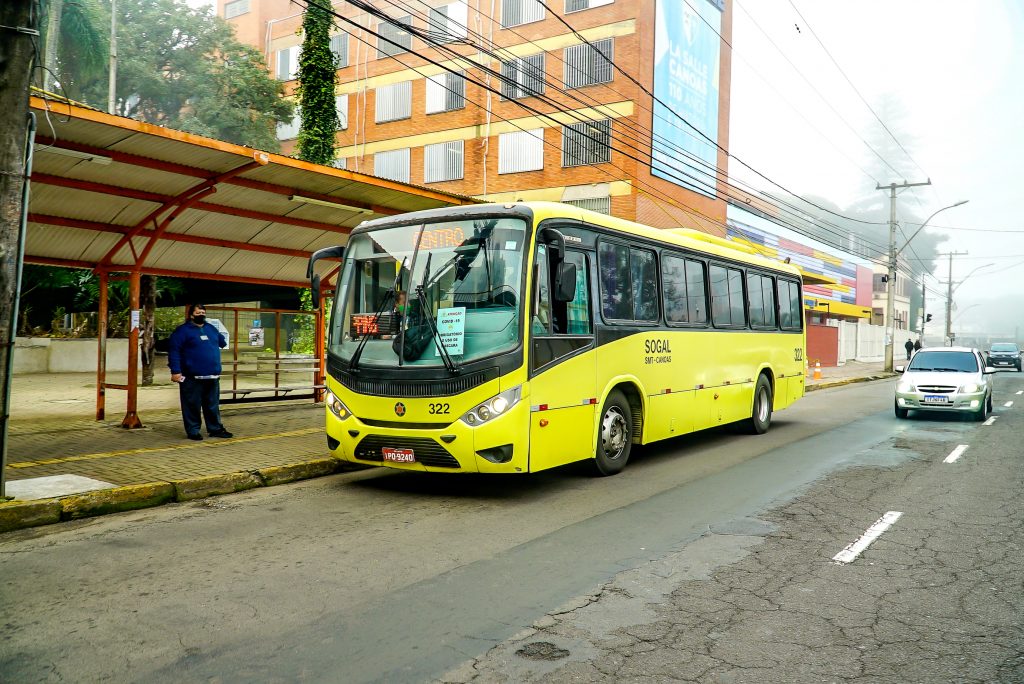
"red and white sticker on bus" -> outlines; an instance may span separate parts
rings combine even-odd
[[[383,447],[381,450],[382,454],[382,460],[387,461],[401,463],[411,463],[415,462],[414,450],[410,449],[403,449]]]

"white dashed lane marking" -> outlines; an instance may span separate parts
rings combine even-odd
[[[902,516],[902,512],[894,511],[889,511],[877,521],[857,540],[846,547],[831,559],[836,563],[842,565],[851,563],[876,539],[886,531]]]
[[[997,416],[991,416],[982,424],[985,426],[989,426],[993,425],[997,418]]]
[[[952,463],[959,459],[962,455],[968,448],[968,445],[964,444],[960,444],[942,461],[945,463]]]
[[[1016,395],[1020,395],[1024,394],[1024,390],[1021,390],[1016,392]]]
[[[1013,406],[1014,402],[1012,401],[1007,401],[1004,405],[1004,407],[1008,408]]]

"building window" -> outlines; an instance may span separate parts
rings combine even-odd
[[[298,134],[301,123],[301,112],[300,107],[296,106],[294,112],[292,119],[286,122],[281,122],[277,124],[277,129],[276,134],[278,139],[282,141],[296,138]]]
[[[347,158],[343,157],[336,157],[331,164],[332,167],[339,169],[347,169]]]
[[[346,130],[348,127],[348,110],[349,98],[348,94],[336,96],[336,108],[339,120],[339,130]]]
[[[590,85],[612,82],[613,78],[613,65],[612,61],[613,39],[609,38],[564,48],[564,83],[566,88],[578,88]]]
[[[542,20],[545,18],[545,5],[538,0],[502,0],[502,8],[501,27],[506,28]]]
[[[672,323],[706,324],[707,320],[704,264],[698,261],[665,254],[662,260],[662,280],[664,291],[664,301],[666,321]]]
[[[610,140],[611,122],[609,118],[601,121],[589,121],[563,126],[563,136],[562,167],[569,167],[602,163],[610,161]]]
[[[425,113],[430,114],[461,109],[465,107],[465,79],[464,72],[454,73],[444,73],[431,76],[426,79],[426,102]]]
[[[569,13],[597,7],[612,4],[613,0],[566,0],[565,8],[565,12]]]
[[[298,69],[299,55],[302,47],[297,45],[277,51],[276,65],[277,64],[276,76],[278,80],[286,81],[295,79],[297,75]]]
[[[398,83],[380,86],[376,90],[375,103],[375,122],[380,123],[411,118],[411,80]]]
[[[502,77],[501,92],[503,99],[515,99],[538,95],[544,93],[545,77],[545,53],[538,54],[514,59],[501,64],[501,71]]]
[[[250,0],[235,0],[224,4],[224,19],[230,19],[248,13],[250,10]]]
[[[435,41],[446,43],[465,39],[468,35],[468,7],[466,3],[460,1],[431,9],[428,21],[428,32]]]
[[[411,16],[406,16],[380,22],[378,26],[378,58],[398,55],[411,49],[411,34],[408,29],[411,25]]]
[[[463,179],[464,164],[464,144],[461,140],[428,145],[424,146],[424,183],[430,183]]]
[[[598,198],[592,198],[572,200],[562,200],[565,204],[607,215],[610,214],[610,207],[611,197],[600,197]]]
[[[410,179],[410,148],[382,152],[374,153],[374,175],[386,179],[408,183]]]
[[[544,159],[544,129],[504,133],[499,135],[499,174],[512,173],[539,170],[543,169]]]
[[[348,57],[348,33],[339,33],[330,37],[330,50],[336,57],[338,69],[349,66]]]

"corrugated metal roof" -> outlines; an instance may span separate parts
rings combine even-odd
[[[472,198],[305,162],[115,116],[65,102],[34,97],[30,100],[38,125],[33,167],[25,261],[30,262],[123,271],[139,266],[140,272],[293,286],[304,284],[307,257],[318,248],[346,243],[349,231],[363,221],[397,213],[477,202]],[[317,265],[322,276],[332,270],[330,262]]]

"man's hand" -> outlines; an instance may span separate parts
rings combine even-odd
[[[184,379],[183,375],[179,373],[173,373],[172,372],[171,377],[172,382],[179,383],[183,381]]]

